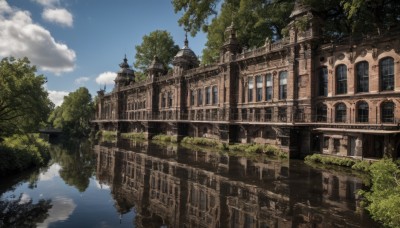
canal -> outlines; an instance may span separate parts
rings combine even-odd
[[[363,185],[362,176],[339,170],[325,169],[310,166],[298,160],[285,161],[257,156],[239,156],[200,148],[171,144],[119,140],[112,143],[100,143],[94,146],[87,142],[73,144],[67,147],[60,145],[53,145],[51,151],[52,159],[47,167],[32,171],[13,177],[2,178],[0,182],[0,228],[12,223],[17,227],[203,227],[350,227],[379,227],[360,206],[360,200],[356,193]]]

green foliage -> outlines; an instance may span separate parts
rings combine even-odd
[[[93,154],[91,145],[88,141],[78,142],[76,140],[71,142],[66,142],[65,145],[52,145],[51,150],[51,154],[52,160],[60,164],[61,168],[59,172],[61,177],[67,185],[73,186],[80,192],[84,192],[89,185],[90,179],[93,175],[95,171],[95,165],[96,167],[94,152]]]
[[[37,203],[33,203],[33,199],[29,199],[28,202],[23,202],[22,198],[23,194],[20,194],[18,198],[9,201],[0,200],[0,227],[36,227],[38,223],[42,223],[49,215],[49,211],[52,206],[51,204],[51,200],[40,199]]]
[[[307,162],[312,162],[319,163],[327,165],[334,165],[346,167],[350,168],[354,170],[365,172],[368,172],[370,168],[371,163],[370,161],[354,159],[350,158],[342,157],[338,157],[326,156],[319,154],[312,154],[314,155],[310,155],[306,156],[304,160]]]
[[[173,58],[179,50],[179,46],[175,44],[172,37],[168,31],[162,30],[156,30],[147,35],[143,36],[143,42],[139,45],[135,46],[136,51],[135,58],[134,67],[139,70],[145,75],[149,66],[153,60],[154,56],[158,56],[159,61],[164,65],[165,70],[168,70],[169,66],[172,62]]]
[[[159,135],[157,135],[152,138],[154,140],[162,141],[164,142],[168,142],[177,143],[177,136],[174,136],[161,134]]]
[[[54,106],[48,98],[48,94],[43,86],[46,82],[46,78],[42,75],[37,76],[35,67],[30,65],[29,59],[25,58],[17,60],[13,58],[3,58],[0,63],[0,137],[6,137],[16,133],[36,132],[40,128],[41,124],[46,121],[51,109]]]
[[[400,179],[400,170],[398,166],[394,162],[389,159],[384,159],[374,163],[370,167],[370,173],[372,177],[372,186],[369,192],[362,192],[368,205],[367,209],[372,216],[372,218],[381,222],[388,227],[400,227]]]
[[[204,138],[192,137],[184,137],[181,142],[184,143],[188,144],[197,145],[213,147],[218,147],[220,144],[220,142],[216,140]]]
[[[98,131],[96,134],[95,138],[98,139],[102,140],[103,141],[112,142],[116,140],[117,135],[117,131],[109,131],[101,130],[103,131]]]
[[[90,121],[94,111],[94,107],[91,96],[87,88],[82,87],[71,93],[68,96],[64,97],[64,101],[61,106],[57,107],[51,114],[48,120],[54,127],[62,129],[65,134],[70,136],[77,137],[84,137],[89,135],[90,131]]]
[[[28,135],[14,135],[10,137],[5,138],[3,142],[0,145],[0,175],[5,175],[13,172],[14,171],[21,171],[29,168],[35,166],[40,166],[45,164],[50,158],[49,153],[49,144],[43,140],[39,138],[37,134],[30,134]]]
[[[305,157],[305,161],[310,161],[324,164],[333,165],[337,165],[351,168],[357,161],[357,160],[349,158],[339,157],[324,156],[320,154],[312,154],[314,155],[309,155]]]
[[[131,132],[129,133],[121,133],[121,138],[130,139],[146,139],[146,135],[142,132]]]
[[[282,158],[288,158],[288,154],[282,151],[276,147],[271,145],[265,144],[233,144],[228,147],[230,151],[243,151],[247,153],[261,153],[265,154]]]

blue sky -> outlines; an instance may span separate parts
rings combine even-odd
[[[177,22],[182,13],[175,14],[170,0],[77,0],[0,0],[0,58],[12,56],[19,58],[26,56],[38,67],[38,73],[46,76],[48,80],[46,87],[54,103],[59,104],[64,96],[82,86],[86,86],[93,95],[108,82],[107,91],[111,90],[113,86],[112,78],[119,69],[119,65],[126,54],[130,65],[134,62],[135,50],[135,45],[140,45],[144,36],[155,30],[167,30],[173,36],[175,43],[182,47],[185,35],[183,28],[179,26]],[[206,41],[206,34],[200,33],[194,37],[189,37],[189,46],[197,55],[201,55]]]

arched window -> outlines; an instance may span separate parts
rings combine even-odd
[[[248,83],[248,102],[252,102],[253,100],[253,94],[254,82],[253,78],[249,78]]]
[[[203,97],[202,90],[200,87],[197,91],[197,106],[199,106],[203,105]]]
[[[364,101],[362,101],[357,104],[357,121],[360,122],[368,122],[369,116],[369,108],[368,104]]]
[[[263,85],[262,78],[259,74],[259,76],[256,76],[256,100],[257,102],[262,100],[262,91]]]
[[[327,67],[322,67],[320,70],[319,77],[319,79],[318,84],[319,82],[318,89],[319,89],[318,94],[320,96],[327,96],[328,90],[328,72]]]
[[[383,102],[381,106],[381,119],[383,123],[393,123],[394,121],[394,103],[392,102]]]
[[[206,87],[205,89],[206,97],[205,102],[206,104],[210,104],[211,102],[211,87]]]
[[[327,120],[327,106],[325,104],[321,103],[317,105],[316,112],[316,121],[319,122],[326,122]]]
[[[356,66],[356,76],[357,88],[357,92],[368,92],[369,90],[369,65],[367,61],[362,61],[364,62],[359,62]]]
[[[336,109],[335,122],[346,122],[346,105],[344,103],[340,103],[336,105]]]
[[[190,92],[190,105],[193,106],[195,101],[195,92],[196,91],[192,90]]]
[[[380,90],[383,91],[394,90],[394,62],[393,58],[389,57],[381,60],[379,64],[380,74]]]
[[[279,99],[286,99],[287,97],[287,72],[285,71],[283,71],[279,73]]]
[[[347,92],[347,69],[346,65],[342,64],[336,67],[336,94],[346,94]]]

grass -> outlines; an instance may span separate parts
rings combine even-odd
[[[196,145],[201,146],[205,146],[213,148],[217,148],[220,150],[229,151],[231,155],[235,155],[238,152],[243,152],[245,153],[240,155],[248,154],[246,155],[255,154],[265,154],[271,156],[275,156],[280,158],[287,159],[288,157],[287,153],[284,152],[274,146],[265,144],[235,144],[229,145],[225,143],[221,143],[220,141],[213,139],[202,138],[192,137],[185,137],[181,142],[184,144]]]
[[[131,132],[129,133],[121,133],[121,138],[128,139],[147,139],[146,135],[142,132]]]
[[[173,136],[169,135],[160,134],[155,136],[151,139],[159,141],[168,142],[177,143],[177,136]]]
[[[310,155],[306,156],[304,160],[307,162],[322,163],[320,164],[330,165],[334,165],[351,168],[352,169],[365,172],[368,172],[370,167],[370,162],[361,160],[344,157],[337,157],[329,156],[318,154],[312,154],[314,155]]]
[[[99,139],[103,141],[111,142],[115,141],[117,135],[117,131],[111,131],[101,130],[97,132],[95,136],[96,139]]]

